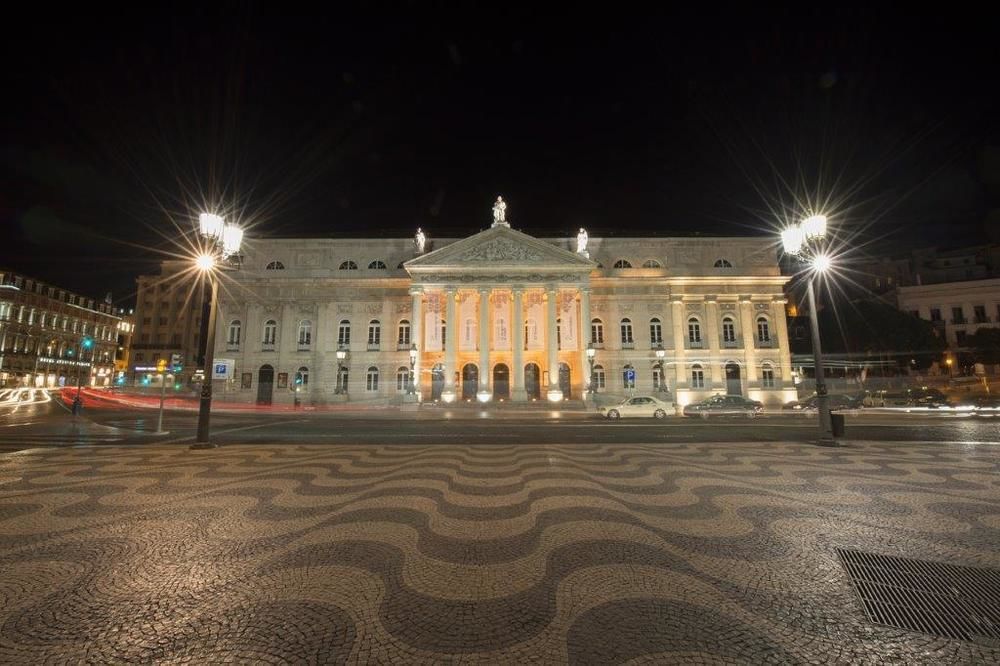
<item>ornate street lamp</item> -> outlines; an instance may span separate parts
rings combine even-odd
[[[412,344],[409,353],[410,372],[409,375],[410,382],[408,391],[409,395],[415,395],[416,391],[415,386],[415,378],[414,374],[415,370],[415,365],[418,355],[418,350],[416,344]]]
[[[812,215],[799,223],[782,231],[781,236],[784,251],[807,265],[811,271],[807,281],[807,292],[815,370],[815,378],[820,434],[820,444],[835,445],[828,391],[825,380],[814,285],[815,278],[829,269],[832,264],[832,258],[823,251],[827,228],[827,218],[823,215]]]
[[[345,349],[339,349],[336,351],[337,365],[338,363],[337,384],[335,390],[335,394],[347,394],[347,386],[341,384],[341,379],[343,375],[343,371],[345,366],[344,363],[347,357],[348,353]]]
[[[657,361],[656,365],[659,373],[659,385],[658,390],[661,392],[667,392],[666,386],[664,368],[664,360],[666,352],[661,341],[658,345],[655,351]]]
[[[204,336],[203,377],[200,400],[196,440],[193,449],[213,448],[217,446],[209,441],[209,434],[213,376],[214,372],[214,352],[218,299],[218,270],[238,270],[241,260],[239,253],[242,244],[243,230],[236,224],[227,223],[221,216],[209,213],[202,213],[199,218],[199,233],[203,242],[203,250],[194,260],[196,266],[207,279],[209,287],[209,296],[206,304],[208,311],[206,335]]]
[[[596,393],[595,380],[595,361],[596,351],[592,342],[587,344],[586,354],[590,367],[590,375],[589,392],[592,396]]]

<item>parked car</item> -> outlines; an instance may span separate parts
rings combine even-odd
[[[754,418],[763,411],[763,404],[758,401],[746,399],[741,396],[729,395],[715,395],[699,402],[690,404],[685,406],[683,412],[684,416],[699,416],[704,419],[714,416],[743,416],[747,418]]]
[[[987,395],[976,398],[974,402],[974,414],[981,416],[1000,416],[1000,396],[994,395]]]
[[[931,388],[921,388],[917,389],[910,389],[908,392],[911,406],[916,406],[936,408],[941,407],[949,407],[950,403],[946,395],[937,389]]]
[[[648,396],[637,396],[626,398],[617,404],[599,408],[598,412],[607,419],[613,420],[630,417],[650,417],[663,420],[668,414],[675,412],[673,406],[655,397]]]
[[[841,394],[831,394],[829,398],[831,410],[859,409],[864,406],[861,396],[853,396]],[[801,401],[792,401],[784,405],[782,409],[788,411],[798,411],[805,412],[816,411],[818,408],[818,401],[817,396],[813,395]]]

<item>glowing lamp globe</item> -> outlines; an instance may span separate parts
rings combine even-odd
[[[201,254],[196,258],[195,262],[198,269],[202,271],[209,271],[215,266],[215,260],[213,256],[209,254]]]

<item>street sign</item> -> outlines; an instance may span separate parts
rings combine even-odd
[[[229,379],[232,375],[234,363],[233,359],[215,359],[213,363],[212,376],[213,379]]]
[[[182,371],[182,362],[183,358],[181,353],[171,353],[171,364],[172,372],[176,373]]]
[[[635,380],[635,369],[626,369],[626,378],[629,384],[634,384]]]

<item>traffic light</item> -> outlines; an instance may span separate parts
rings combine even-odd
[[[91,349],[94,343],[93,338],[87,336],[82,339],[81,345],[83,349]]]
[[[182,370],[182,362],[183,356],[179,353],[172,353],[170,361],[171,371],[176,374]]]
[[[156,366],[157,370],[157,373],[162,374],[166,372],[167,367],[167,363],[166,359],[159,359]]]

